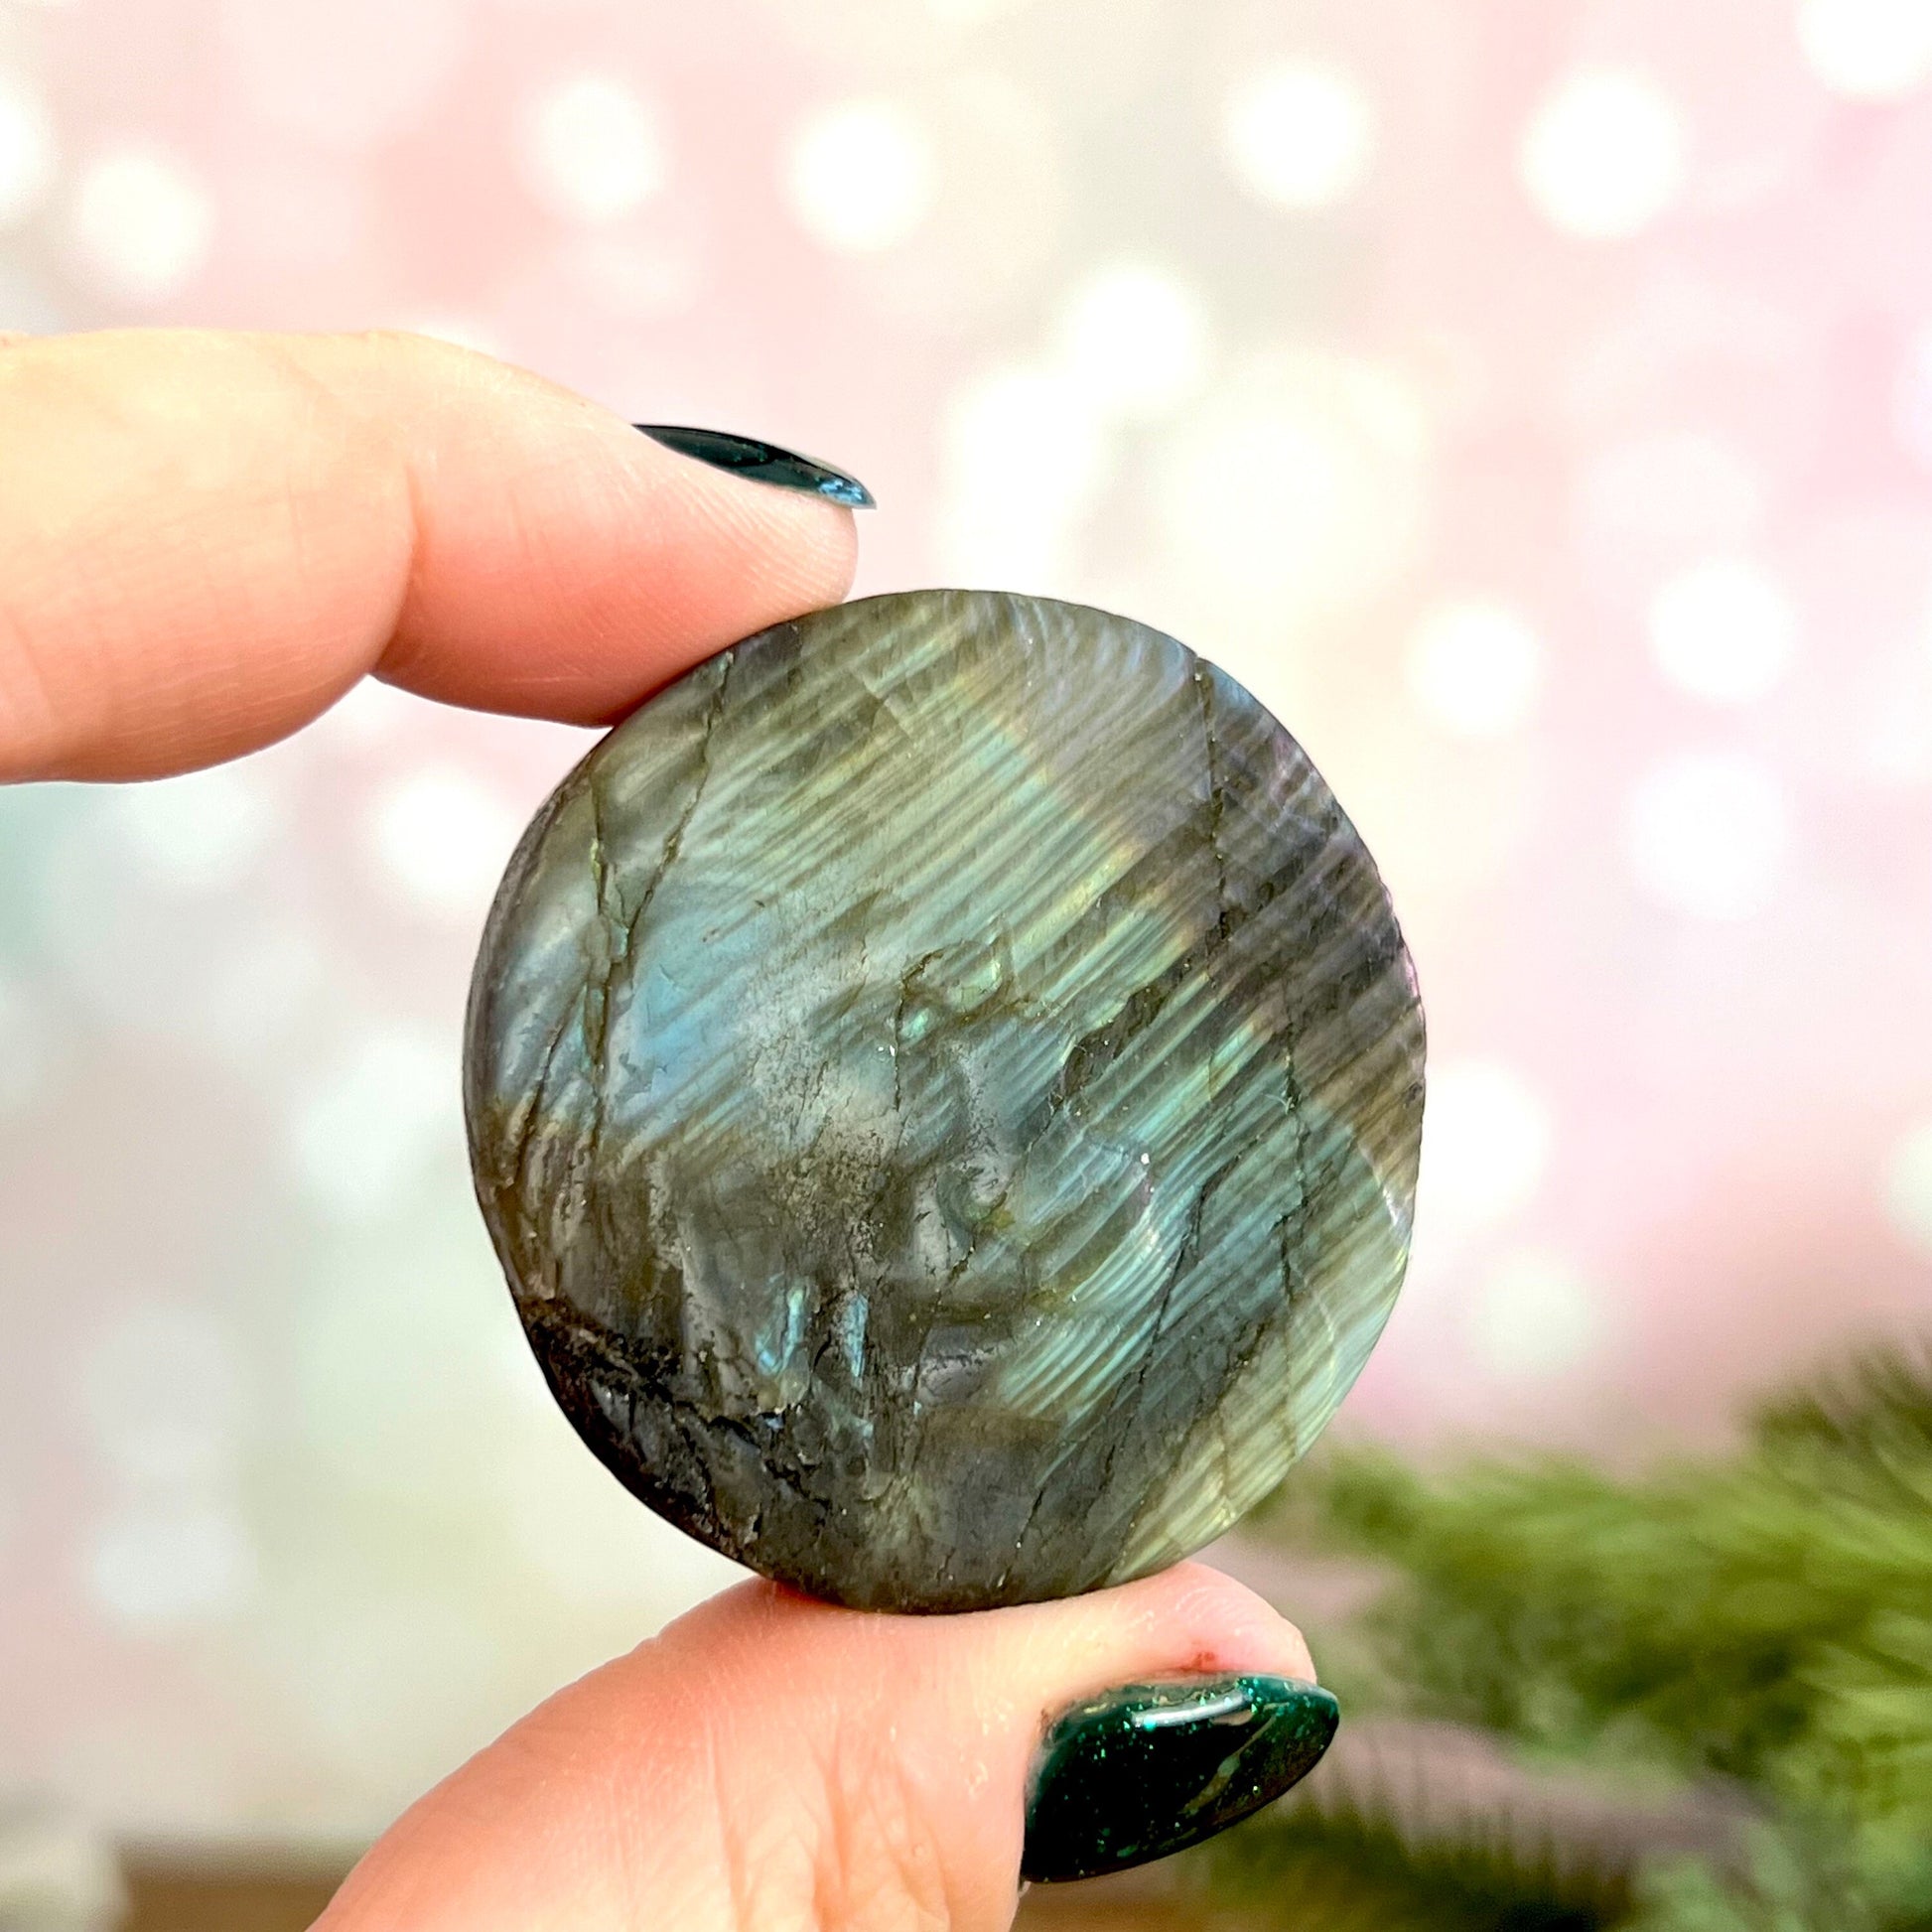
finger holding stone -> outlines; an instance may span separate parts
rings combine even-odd
[[[298,729],[368,672],[449,703],[589,723],[606,722],[736,637],[842,597],[855,557],[850,511],[820,496],[762,486],[676,455],[614,414],[531,374],[453,345],[403,335],[286,336],[138,331],[15,342],[0,354],[0,778],[152,776],[238,755]]]
[[[1298,1631],[1250,1590],[1199,1565],[1182,1565],[1154,1579],[1074,1599],[958,1616],[907,1617],[842,1610],[764,1584],[747,1585],[699,1608],[652,1642],[562,1693],[420,1803],[375,1849],[340,1894],[320,1932],[483,1932],[551,1925],[603,1932],[646,1922],[706,1932],[810,1925],[831,1932],[899,1924],[944,1924],[952,1932],[1005,1932],[1023,1873],[1074,1876],[1181,1848],[1284,1789],[1316,1760],[1334,1722]],[[1127,1783],[1106,1770],[1124,1751],[1137,1776]]]

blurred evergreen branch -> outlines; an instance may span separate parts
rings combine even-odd
[[[1420,1843],[1387,1811],[1349,1806],[1299,1816],[1294,1829],[1251,1829],[1233,1836],[1218,1860],[1218,1889],[1234,1903],[1289,1903],[1284,1921],[1309,1932],[1589,1932],[1618,1920],[1630,1902],[1630,1881],[1621,1874],[1574,1874],[1548,1854],[1525,1854],[1502,1836],[1472,1832],[1459,1842]]]
[[[1645,1932],[1932,1932],[1932,1360],[1895,1349],[1762,1406],[1730,1455],[1677,1461],[1627,1481],[1564,1457],[1484,1462],[1430,1476],[1383,1452],[1335,1452],[1302,1473],[1262,1520],[1262,1531],[1290,1544],[1378,1561],[1392,1580],[1349,1636],[1374,1662],[1370,1707],[1467,1726],[1504,1742],[1520,1763],[1617,1774],[1634,1804],[1727,1788],[1756,1815],[1720,1853],[1636,1842],[1580,1889],[1564,1863],[1531,1856],[1508,1818],[1461,1813],[1449,1837],[1394,1808],[1322,1802],[1319,1772],[1302,1801],[1276,1808],[1213,1857],[1215,1884],[1242,1898],[1275,1897],[1281,1924],[1512,1928],[1625,1926]],[[1366,1918],[1308,1902],[1318,1871],[1321,1897],[1382,1899]]]

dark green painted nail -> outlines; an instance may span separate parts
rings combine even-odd
[[[1022,1866],[1023,1877],[1041,1882],[1096,1876],[1164,1857],[1200,1842],[1261,1808],[1300,1781],[1317,1763],[1336,1731],[1340,1711],[1332,1695],[1311,1684],[1262,1675],[1137,1685],[1101,1695],[1065,1713],[1047,1732],[1035,1766]]]
[[[690,427],[637,424],[639,431],[678,453],[735,474],[774,485],[816,494],[855,508],[875,507],[875,499],[863,483],[845,472],[768,443],[728,433]]]

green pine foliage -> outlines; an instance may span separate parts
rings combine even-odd
[[[1892,1932],[1924,1923],[1904,1900],[1884,1901],[1863,1872],[1844,1834],[1818,1822],[1791,1821],[1781,1824],[1759,1823],[1749,1831],[1735,1865],[1724,1871],[1696,1860],[1656,1860],[1637,1874],[1636,1890],[1641,1906],[1622,1925],[1619,1932]]]
[[[1253,1893],[1256,1872],[1321,1867],[1342,1896],[1353,1868],[1366,1895],[1389,1897],[1414,1873],[1438,1916],[1421,1920],[1394,1910],[1374,1924],[1500,1928],[1625,1926],[1639,1932],[1932,1932],[1932,1359],[1890,1351],[1760,1409],[1735,1451],[1621,1480],[1571,1458],[1496,1460],[1429,1476],[1384,1453],[1336,1453],[1302,1475],[1274,1512],[1275,1533],[1383,1563],[1393,1580],[1351,1638],[1370,1645],[1376,1707],[1472,1725],[1508,1740],[1524,1758],[1617,1769],[1633,1781],[1738,1786],[1762,1817],[1724,1862],[1636,1858],[1625,1879],[1581,1899],[1511,1862],[1506,1832],[1462,1848],[1454,1881],[1442,1876],[1446,1848],[1405,1837],[1399,1820],[1346,1822],[1306,1803],[1269,1813],[1217,1861],[1222,1882]],[[1355,1920],[1299,1909],[1281,1922],[1311,1929]]]
[[[1551,1856],[1525,1855],[1502,1835],[1472,1833],[1458,1843],[1416,1843],[1388,1813],[1346,1808],[1297,1815],[1291,1827],[1279,1821],[1235,1833],[1214,1855],[1213,1882],[1217,1898],[1307,1932],[1591,1932],[1627,1921],[1634,1893],[1629,1873],[1572,1871]]]

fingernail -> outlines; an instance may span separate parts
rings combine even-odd
[[[667,448],[731,473],[778,486],[816,494],[855,508],[876,507],[875,499],[863,483],[845,472],[768,443],[720,431],[678,426],[640,424],[633,426]]]
[[[1022,1865],[1023,1877],[1041,1882],[1096,1876],[1168,1856],[1204,1840],[1261,1808],[1300,1781],[1317,1763],[1335,1733],[1340,1712],[1333,1696],[1313,1685],[1273,1676],[1244,1676],[1132,1686],[1101,1695],[1066,1712],[1048,1730],[1035,1761]]]

